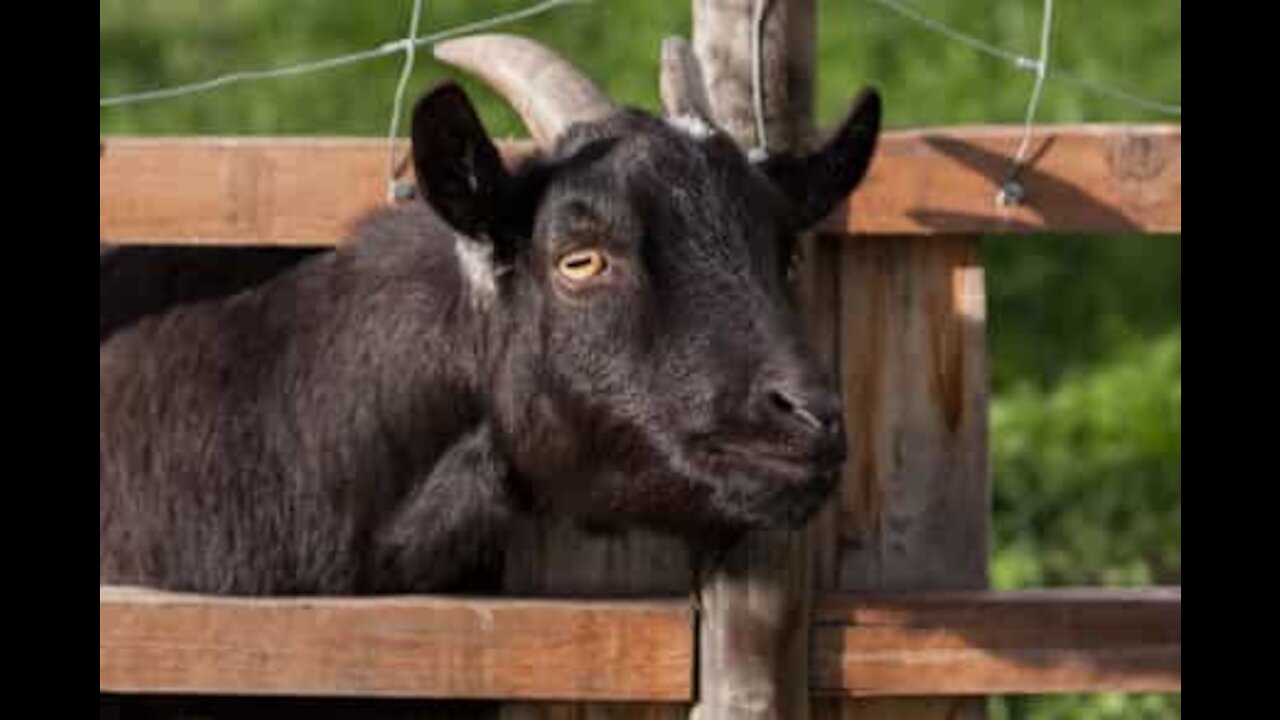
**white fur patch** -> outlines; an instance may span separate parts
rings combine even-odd
[[[455,236],[455,253],[458,259],[460,271],[468,292],[474,303],[482,306],[488,304],[496,294],[496,283],[497,271],[493,259],[493,248],[490,242],[474,239],[460,234]]]
[[[715,129],[703,119],[697,116],[689,114],[667,118],[667,122],[672,126],[697,141],[704,141],[715,134]]]

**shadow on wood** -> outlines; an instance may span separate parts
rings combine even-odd
[[[1039,224],[1012,217],[1013,209],[1004,210],[995,200],[1011,171],[1010,155],[992,152],[974,143],[948,136],[926,136],[923,141],[930,147],[979,173],[988,180],[992,214],[986,216],[919,209],[909,210],[908,215],[926,227],[941,229],[962,224],[980,228],[986,226],[1006,232],[1030,233],[1050,228],[1068,228],[1077,223],[1096,228],[1106,228],[1114,232],[1137,231],[1141,227],[1121,213],[1096,200],[1094,194],[1076,184],[1037,168],[1037,162],[1048,154],[1057,140],[1055,136],[1044,138],[1033,145],[1034,149],[1015,176],[1025,194],[1016,209],[1025,209],[1039,219]]]

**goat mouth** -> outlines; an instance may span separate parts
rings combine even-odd
[[[713,473],[730,472],[782,479],[795,483],[806,483],[838,473],[844,462],[843,454],[819,453],[798,453],[784,448],[764,447],[753,445],[716,444],[703,447],[695,454],[700,464]]]
[[[845,454],[837,449],[814,448],[806,453],[792,447],[760,442],[700,443],[690,458],[712,488],[717,506],[749,527],[758,529],[801,528],[829,500],[839,480]]]

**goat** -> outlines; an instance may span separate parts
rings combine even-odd
[[[613,104],[590,80],[544,46],[511,36],[474,36],[437,45],[437,57],[482,77],[512,101],[539,146],[540,154],[509,172],[461,87],[446,81],[417,101],[412,120],[412,156],[420,200],[371,214],[337,250],[293,256],[173,302],[152,298],[100,330],[100,582],[230,594],[357,594],[469,590],[491,587],[507,525],[519,513],[557,514],[597,528],[648,527],[697,541],[762,527],[797,527],[828,498],[846,451],[840,396],[810,350],[787,298],[786,270],[795,236],[821,219],[858,184],[872,158],[880,122],[880,96],[864,89],[829,139],[811,153],[752,162],[705,117],[661,117]]]

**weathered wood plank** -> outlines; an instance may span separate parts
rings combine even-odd
[[[1037,126],[1026,165],[1018,177],[1026,193],[1022,204],[1005,207],[995,201],[1009,169],[1009,160],[1021,140],[1022,128],[1002,126],[921,129],[886,133],[867,177],[846,206],[846,213],[833,215],[829,228],[867,234],[974,234],[1055,232],[1140,233],[1181,233],[1181,125],[1096,125]]]
[[[387,141],[365,138],[106,138],[100,150],[100,240],[121,244],[200,244],[307,245],[339,243],[358,219],[386,205]],[[533,146],[529,141],[515,140],[499,144],[505,158],[514,163],[531,154]],[[404,157],[407,144],[397,146],[396,157]],[[407,168],[403,177],[412,183],[412,168]]]
[[[823,585],[845,591],[981,589],[987,585],[990,497],[987,469],[987,377],[984,287],[976,237],[855,237],[842,243],[840,306],[841,357],[850,451],[842,482],[839,557],[834,573]],[[985,715],[983,702],[971,698],[951,697],[935,700],[907,700],[853,707],[844,702],[818,702],[815,717],[825,720],[854,717],[867,720],[975,720]]]
[[[687,601],[623,601],[563,602],[430,597],[344,598],[222,598],[105,587],[100,589],[100,692],[452,698],[491,698],[686,701],[692,697],[693,617]]]
[[[814,693],[852,697],[1068,693],[1081,692],[1181,692],[1181,588],[1136,590],[1108,590],[889,594],[824,598],[814,616],[814,651],[811,680]]]
[[[1031,163],[1022,178],[1029,197],[1023,207],[1001,208],[993,201],[1022,129],[1010,127],[965,127],[885,132],[870,171],[846,208],[832,215],[826,229],[870,235],[1062,232],[1115,232],[1176,233],[1181,231],[1181,128],[1162,125],[1068,125],[1037,127]],[[104,138],[100,158],[100,239],[117,243],[306,244],[339,242],[356,219],[385,203],[386,145],[382,139],[294,138],[110,138]],[[528,141],[507,141],[499,145],[511,163],[532,152]]]
[[[989,537],[990,491],[987,473],[987,411],[988,389],[984,277],[976,238],[858,238],[845,242],[841,284],[843,382],[851,447],[842,487],[843,514],[840,525],[844,543],[838,588],[844,590],[969,589],[985,587]]]

